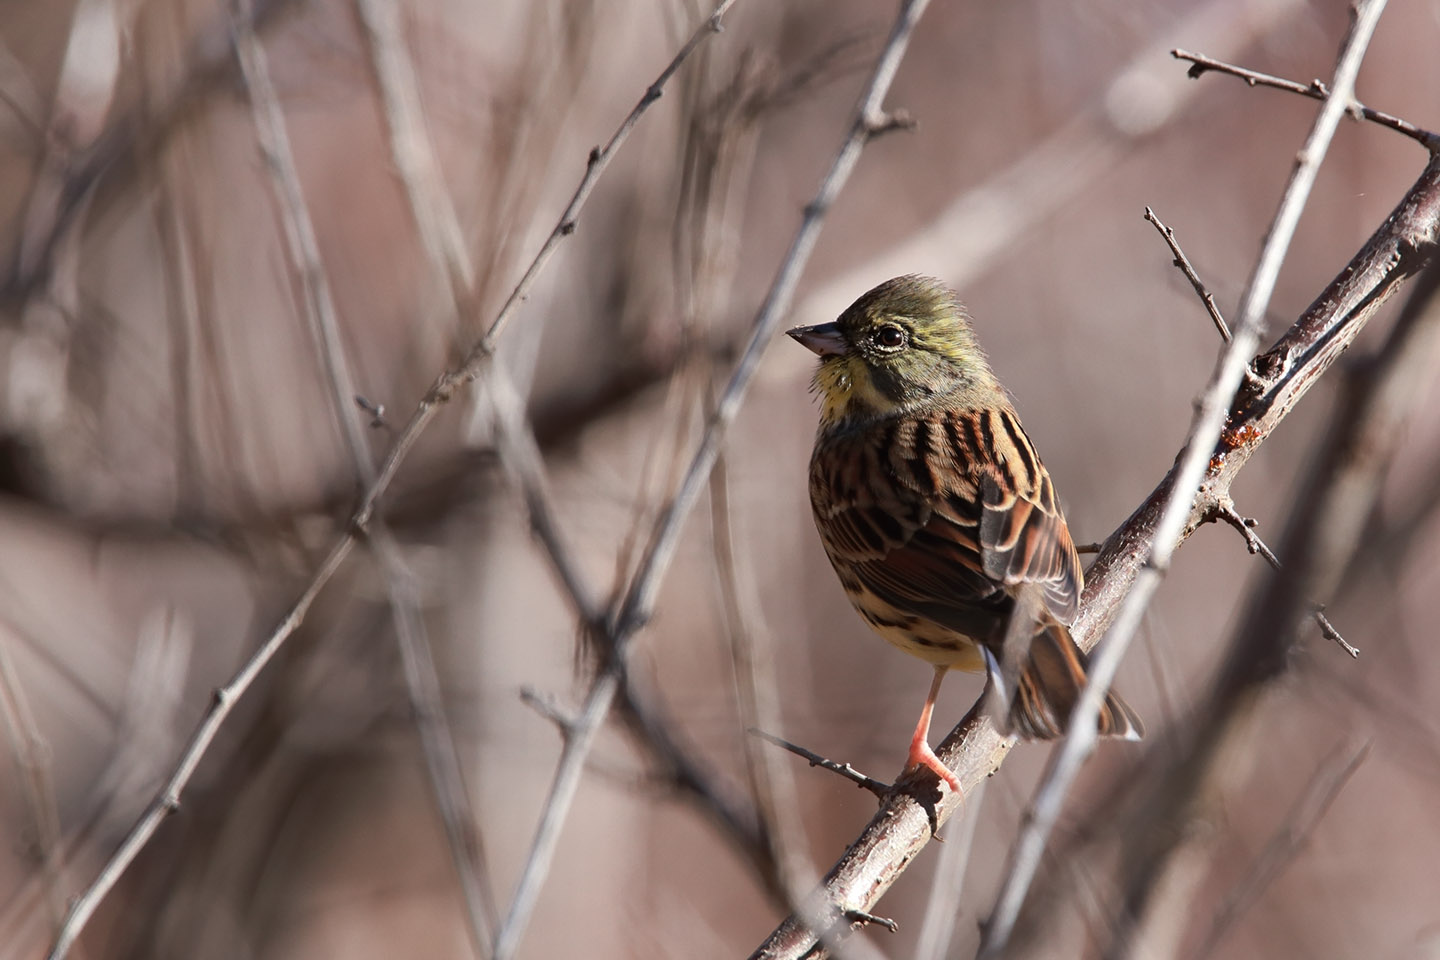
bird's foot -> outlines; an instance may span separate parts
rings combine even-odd
[[[945,765],[933,751],[926,740],[918,739],[912,742],[906,766],[907,770],[923,767],[935,773],[939,779],[948,784],[952,791],[963,797],[963,792],[959,778]]]

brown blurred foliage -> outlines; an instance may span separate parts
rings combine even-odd
[[[211,695],[282,616],[345,521],[359,488],[338,427],[332,403],[231,41],[231,7],[193,0],[14,1],[0,6],[0,645],[13,708],[0,715],[0,958],[43,956],[64,899],[84,887],[167,775]],[[1313,105],[1221,77],[1192,81],[1165,54],[1179,44],[1302,81],[1330,70],[1344,9],[1285,0],[1033,1],[934,5],[889,97],[920,123],[872,143],[830,219],[799,296],[796,323],[825,317],[892,273],[920,271],[957,282],[1063,498],[1077,541],[1104,539],[1170,465],[1218,346],[1214,331],[1142,214],[1149,203],[1174,229],[1223,307],[1234,305]],[[592,582],[611,587],[634,566],[637,522],[653,519],[840,134],[892,10],[861,1],[742,2],[644,119],[502,344],[500,361],[527,393],[567,535]],[[455,317],[398,179],[370,39],[354,6],[339,0],[257,0],[251,17],[267,51],[359,392],[387,414],[368,434],[377,457],[432,379],[482,332],[569,196],[586,160],[709,8],[690,2],[554,0],[400,4],[400,39],[414,61],[429,132],[475,274],[474,301]],[[399,669],[384,580],[363,551],[345,568],[225,728],[182,805],[103,906],[82,941],[84,957],[471,956],[463,911]],[[1208,854],[1187,868],[1190,901],[1156,921],[1154,955],[1436,957],[1433,865],[1440,855],[1439,671],[1423,655],[1440,568],[1435,542],[1440,420],[1434,390],[1415,411],[1362,560],[1328,611],[1362,656],[1354,663],[1316,636],[1266,705],[1246,764],[1233,768],[1205,823]],[[846,603],[812,532],[804,475],[813,427],[808,354],[779,342],[725,447],[726,512],[697,510],[631,670],[674,719],[676,741],[736,791],[748,783],[723,581],[732,574],[780,700],[780,734],[887,780],[895,771],[929,672],[875,640]],[[525,686],[574,704],[576,623],[495,455],[484,387],[450,405],[403,468],[384,514],[416,578],[498,903],[508,900],[561,745],[555,726],[519,699]],[[746,955],[782,912],[746,859],[615,724],[598,742],[522,957]],[[1184,711],[1214,664],[1257,563],[1230,529],[1209,528],[1184,548],[1119,682],[1156,729]],[[1272,306],[1277,329],[1304,307],[1385,215],[1424,162],[1415,145],[1377,127],[1347,124],[1331,151]],[[1090,766],[1044,891],[1052,956],[1084,956],[1104,939],[1106,809],[1144,761],[1143,748],[1106,747]],[[1365,102],[1433,128],[1440,103],[1440,19],[1433,4],[1396,1],[1383,20],[1360,81]],[[1044,751],[1023,746],[984,793],[950,956],[970,956]],[[1236,489],[1240,510],[1276,530],[1336,388],[1325,384],[1263,449]],[[794,763],[801,848],[824,869],[872,812],[870,795]],[[1334,762],[1368,739],[1372,749],[1273,883],[1247,889],[1256,859]],[[901,931],[864,934],[887,955],[912,955],[934,865],[918,862],[883,903]],[[980,691],[979,679],[948,684],[936,723],[953,722]],[[1207,945],[1212,922],[1240,888],[1248,899],[1223,938]],[[717,570],[717,522],[727,522],[735,570]]]

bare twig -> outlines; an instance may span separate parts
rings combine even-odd
[[[1265,312],[1302,211],[1335,130],[1353,94],[1355,78],[1386,0],[1362,0],[1340,53],[1333,81],[1334,95],[1326,99],[1301,150],[1241,303],[1237,328],[1222,355],[1197,410],[1185,448],[1173,472],[1175,479],[1160,515],[1147,560],[1122,604],[1111,629],[1096,647],[1087,684],[1072,713],[1067,735],[1055,752],[1036,793],[1029,818],[1016,843],[1009,867],[982,943],[981,957],[997,957],[1005,948],[1071,784],[1096,742],[1096,720],[1122,657],[1182,538],[1213,451],[1220,440],[1229,407],[1245,376],[1247,364],[1260,342]]]
[[[342,563],[354,545],[354,538],[347,538],[334,545],[297,601],[277,628],[226,685],[216,689],[211,707],[188,742],[177,765],[158,796],[150,803],[95,879],[72,904],[64,925],[49,954],[49,960],[62,960],[97,907],[170,814],[179,809],[181,796],[215,737],[238,701],[252,685],[259,674],[303,621],[317,596]]]
[[[850,764],[833,761],[796,744],[760,729],[751,727],[747,732],[806,760],[813,767],[820,767],[835,773],[882,799],[891,791],[892,785],[877,780],[861,773]]]
[[[1216,304],[1215,299],[1198,275],[1180,246],[1172,228],[1161,222],[1150,207],[1146,205],[1144,218],[1154,226],[1166,242],[1172,252],[1175,266],[1179,268],[1190,283],[1201,300],[1223,340],[1228,343],[1231,339],[1231,333]]]
[[[306,617],[312,604],[353,550],[360,536],[369,532],[376,509],[412,448],[443,405],[461,388],[475,380],[493,354],[498,337],[561,239],[573,232],[575,220],[601,174],[645,110],[659,97],[665,82],[703,39],[719,30],[722,16],[735,0],[724,0],[651,85],[602,150],[592,151],[582,180],[556,225],[482,339],[473,347],[462,364],[441,374],[415,408],[365,490],[343,536],[335,542],[283,619],[230,680],[216,691],[214,702],[192,735],[164,787],[133,826],[91,884],[73,903],[48,959],[62,960],[100,903],[166,819],[179,805],[180,799],[213,740],[240,699]],[[240,29],[253,29],[253,23],[241,23]]]
[[[875,925],[883,927],[893,933],[898,932],[899,927],[897,922],[890,918],[880,916],[858,909],[853,909],[845,912],[845,919],[856,925],[863,926]]]
[[[1323,636],[1340,646],[1343,650],[1353,658],[1359,658],[1359,649],[1349,643],[1328,618],[1325,614],[1323,606],[1317,606],[1312,615],[1317,624],[1320,628]]]
[[[1281,565],[1279,559],[1256,531],[1257,520],[1240,515],[1231,501],[1227,500],[1216,505],[1212,512],[1219,519],[1224,521],[1241,534],[1250,553],[1262,556],[1273,569],[1278,570]],[[1316,605],[1311,614],[1325,637],[1335,642],[1352,658],[1358,658],[1360,651],[1342,636],[1325,615],[1323,606]]]
[[[1193,956],[1193,960],[1202,960],[1211,955],[1230,929],[1256,902],[1265,889],[1279,877],[1304,848],[1335,800],[1368,756],[1371,744],[1367,741],[1356,748],[1335,751],[1333,756],[1316,771],[1305,791],[1283,818],[1281,825],[1216,911],[1204,940]]]
[[[1267,86],[1323,101],[1331,96],[1331,89],[1318,79],[1304,84],[1241,67],[1204,55],[1176,48],[1170,52],[1174,58],[1187,61],[1192,64],[1187,73],[1193,79],[1211,71],[1238,77],[1251,86]],[[1440,147],[1440,137],[1407,121],[1368,107],[1354,99],[1352,90],[1347,109],[1354,115],[1398,132],[1420,143],[1433,153]]]
[[[531,913],[577,787],[585,753],[618,690],[629,645],[651,616],[660,581],[674,556],[683,521],[694,506],[714,464],[724,434],[737,413],[764,352],[791,300],[800,274],[814,246],[825,215],[850,176],[873,129],[884,120],[881,107],[913,29],[929,0],[906,0],[858,106],[855,119],[813,201],[806,208],[805,215],[752,326],[752,337],[719,399],[677,491],[658,520],[636,574],[608,625],[609,659],[592,684],[574,734],[566,744],[505,924],[497,941],[496,960],[504,960],[512,955]]]

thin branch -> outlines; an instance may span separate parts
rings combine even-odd
[[[1215,302],[1215,298],[1201,280],[1180,246],[1172,228],[1161,222],[1150,207],[1146,205],[1144,219],[1152,224],[1159,232],[1172,252],[1174,265],[1180,269],[1199,297],[1222,338],[1227,344],[1231,339],[1231,333]]]
[[[148,806],[104,865],[96,878],[72,904],[64,925],[48,956],[48,960],[62,960],[98,906],[166,819],[179,808],[181,796],[215,737],[244,693],[252,686],[256,678],[303,621],[315,599],[355,546],[353,537],[347,537],[334,545],[297,601],[277,628],[226,685],[216,689],[211,706],[187,744],[176,767],[157,796]]]
[[[1202,960],[1211,955],[1229,930],[1258,900],[1266,888],[1275,881],[1302,851],[1334,802],[1368,756],[1372,744],[1368,740],[1357,748],[1346,751],[1336,750],[1330,760],[1318,769],[1302,795],[1282,819],[1281,825],[1216,911],[1204,940],[1193,956],[1193,960]]]
[[[462,364],[440,374],[415,408],[363,494],[344,534],[336,540],[288,612],[255,652],[223,687],[217,688],[212,705],[192,735],[169,779],[89,885],[74,902],[47,960],[62,960],[100,903],[178,805],[182,795],[213,740],[240,699],[306,617],[312,604],[356,546],[359,536],[368,532],[380,501],[419,438],[443,405],[461,388],[475,380],[493,353],[501,330],[535,280],[559,241],[573,232],[575,220],[601,174],[645,110],[657,99],[665,83],[702,40],[720,29],[721,18],[735,0],[724,0],[646,91],[602,150],[592,151],[579,187],[547,239],[484,337],[472,349]],[[253,22],[239,25],[253,31]]]
[[[1330,97],[1331,89],[1318,79],[1310,81],[1309,85],[1240,67],[1205,55],[1175,48],[1170,54],[1175,58],[1192,63],[1186,74],[1193,79],[1211,71],[1238,77],[1251,86],[1267,86],[1323,101]],[[1400,133],[1418,142],[1432,152],[1440,148],[1440,137],[1407,121],[1368,107],[1353,98],[1353,89],[1347,109],[1352,114]]]
[[[1212,511],[1217,518],[1224,521],[1241,534],[1250,553],[1262,556],[1273,569],[1280,570],[1280,560],[1255,530],[1257,523],[1256,519],[1244,517],[1235,510],[1233,503],[1228,500],[1217,505]],[[1352,658],[1358,658],[1360,651],[1342,636],[1325,615],[1323,606],[1317,604],[1311,614],[1325,637],[1335,642]]]
[[[609,659],[591,686],[574,735],[565,746],[504,926],[497,940],[496,960],[508,960],[515,950],[535,904],[578,784],[584,757],[617,692],[631,641],[650,617],[661,580],[674,555],[683,522],[695,504],[713,466],[726,431],[738,411],[764,351],[791,302],[796,284],[817,240],[824,217],[849,178],[872,131],[885,120],[881,107],[913,29],[929,0],[905,0],[859,105],[851,127],[804,217],[753,324],[751,339],[707,422],[701,441],[672,500],[658,519],[644,555],[629,588],[608,625]]]
[[[1286,254],[1324,156],[1353,93],[1355,79],[1386,0],[1361,0],[1339,56],[1333,82],[1334,95],[1325,100],[1300,152],[1240,305],[1238,326],[1222,355],[1198,407],[1185,448],[1174,470],[1175,481],[1161,511],[1146,563],[1121,606],[1111,629],[1095,648],[1088,682],[1073,710],[1067,735],[1054,753],[1035,795],[1029,818],[1018,839],[980,948],[980,957],[997,957],[1004,951],[1070,787],[1097,740],[1097,717],[1124,654],[1181,541],[1216,444],[1220,441],[1227,413],[1245,375],[1247,363],[1259,345],[1266,310]]]
[[[1359,658],[1359,649],[1349,643],[1328,618],[1325,614],[1323,606],[1317,606],[1312,615],[1317,624],[1320,628],[1323,636],[1340,646],[1343,650],[1353,658]]]
[[[819,767],[835,773],[882,799],[886,799],[893,786],[860,773],[850,764],[833,761],[796,744],[760,729],[751,727],[747,732],[804,759],[813,767]]]

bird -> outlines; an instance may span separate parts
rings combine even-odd
[[[937,279],[911,274],[886,281],[863,294],[833,322],[793,328],[787,334],[820,357],[811,385],[822,406],[809,471],[810,496],[819,537],[850,601],[867,624],[889,643],[933,665],[934,676],[910,745],[906,769],[928,768],[959,794],[962,785],[928,745],[931,717],[944,676],[950,670],[983,671],[1004,705],[999,725],[1025,739],[1054,739],[1064,734],[1072,708],[1087,681],[1087,659],[1070,634],[1083,586],[1083,570],[1051,479],[976,338],[969,315],[953,291]],[[1099,734],[1140,740],[1144,726],[1128,704],[1111,692],[1099,715]]]

